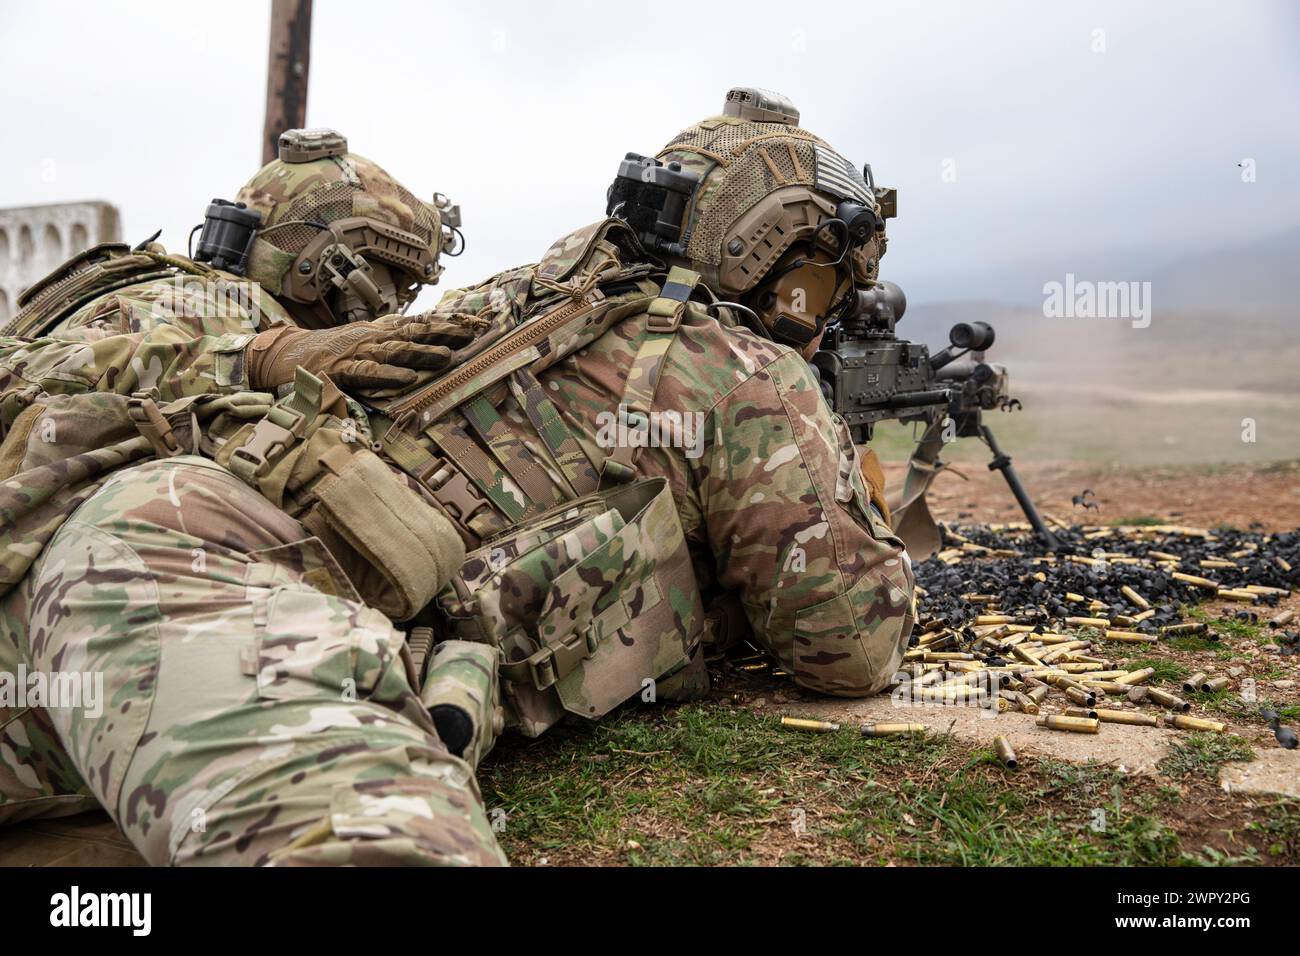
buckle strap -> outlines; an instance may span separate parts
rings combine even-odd
[[[277,404],[271,408],[267,415],[256,423],[248,440],[233,451],[228,468],[246,483],[251,484],[268,473],[301,438],[305,430],[307,416],[282,404]]]
[[[184,452],[173,432],[172,426],[159,409],[155,400],[158,393],[150,391],[143,391],[132,394],[127,400],[127,411],[132,422],[140,433],[147,439],[157,455],[161,458],[178,456]]]
[[[593,656],[599,645],[595,621],[582,630],[571,634],[555,644],[544,646],[524,660],[503,663],[499,665],[499,671],[504,679],[513,683],[531,682],[540,692],[547,689],[576,669],[583,661]]]
[[[311,424],[319,416],[324,394],[324,382],[300,366],[296,369],[293,392],[272,406],[265,416],[255,424],[249,439],[233,451],[227,467],[245,483],[252,485],[271,471],[304,435]]]
[[[471,518],[484,507],[491,507],[491,503],[461,471],[442,458],[432,456],[420,472],[413,476],[435,499],[453,521],[467,529]]]
[[[653,300],[648,308],[648,328],[654,333],[668,333],[675,332],[680,323],[685,306],[701,277],[699,273],[675,265],[670,271],[658,297]]]

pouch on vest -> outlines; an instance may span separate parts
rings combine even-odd
[[[500,650],[507,722],[529,736],[538,736],[568,712],[594,720],[635,695],[654,700],[656,681],[685,667],[700,640],[704,618],[685,540],[668,482],[651,477],[572,501],[489,541],[468,556],[463,568],[437,598],[454,638],[490,643]]]
[[[370,449],[364,426],[349,416],[344,398],[327,378],[317,378],[299,368],[292,393],[274,405],[263,419],[242,429],[216,453],[216,460],[319,537],[337,560],[365,602],[398,622],[412,617],[429,602],[463,560],[464,547],[454,526],[438,509],[428,503]]]

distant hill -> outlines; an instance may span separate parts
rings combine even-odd
[[[1183,254],[1122,247],[1106,252],[1074,256],[1055,255],[968,277],[948,276],[928,278],[923,275],[907,275],[904,289],[915,303],[929,305],[970,300],[1012,302],[1030,306],[1040,304],[1045,281],[1063,281],[1068,270],[1078,279],[1099,281],[1122,280],[1150,281],[1155,309],[1259,316],[1287,321],[1300,320],[1300,297],[1293,277],[1300,262],[1300,225],[1280,233],[1210,251]]]
[[[1153,298],[1158,307],[1212,311],[1222,309],[1229,313],[1254,313],[1292,321],[1300,319],[1300,298],[1295,278],[1300,269],[1300,226],[1286,232],[1227,248],[1218,252],[1182,257],[1155,272],[1152,277]]]

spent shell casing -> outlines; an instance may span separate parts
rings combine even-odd
[[[1091,627],[1101,629],[1109,628],[1111,622],[1108,618],[1092,617],[1068,617],[1064,620],[1068,625],[1083,627]]]
[[[1103,681],[1112,681],[1130,672],[1126,670],[1112,670],[1108,671],[1095,671],[1082,674],[1080,678],[1084,683],[1089,685]]]
[[[1270,628],[1280,628],[1291,622],[1296,616],[1296,609],[1286,609],[1270,619],[1269,624]]]
[[[1148,688],[1147,699],[1167,708],[1183,712],[1190,710],[1190,704],[1174,695],[1165,691],[1155,688]]]
[[[1222,586],[1220,583],[1206,578],[1179,572],[1172,572],[1171,577],[1178,581],[1217,592]]]
[[[1084,718],[1097,719],[1097,713],[1095,709],[1086,707],[1072,707],[1065,710],[1063,715],[1071,717],[1080,717]]]
[[[1204,693],[1212,693],[1227,688],[1230,684],[1230,678],[1221,676],[1203,682],[1198,690]]]
[[[1170,726],[1180,729],[1216,732],[1222,732],[1227,728],[1224,723],[1216,721],[1192,717],[1181,714],[1166,715],[1166,723]]]
[[[1291,591],[1287,589],[1255,584],[1247,584],[1241,589],[1266,595],[1290,596]]]
[[[1113,723],[1140,726],[1158,726],[1159,722],[1155,715],[1135,712],[1100,709],[1095,711],[1096,718],[1103,723]]]
[[[1096,701],[1095,695],[1076,686],[1069,686],[1064,689],[1066,697],[1073,702],[1083,707],[1091,708],[1095,705]]]
[[[1032,700],[1036,705],[1041,703],[1047,697],[1050,692],[1050,687],[1045,684],[1039,684],[1026,692],[1026,696]]]
[[[1031,715],[1037,715],[1039,712],[1038,704],[1029,695],[1019,692],[1012,692],[1014,695],[1014,701],[1022,712]]]
[[[1037,724],[1052,730],[1094,734],[1098,733],[1100,722],[1094,718],[1051,715],[1038,717]]]
[[[815,733],[830,733],[840,730],[840,725],[833,722],[783,716],[780,721],[782,726],[791,729]]]
[[[1199,691],[1208,678],[1207,674],[1203,672],[1196,672],[1185,680],[1182,686],[1182,690],[1186,693],[1191,693]]]
[[[1019,646],[1015,646],[1010,650],[1013,656],[1024,662],[1037,667],[1043,666],[1043,661]]]
[[[927,729],[926,725],[921,723],[876,723],[861,726],[861,736],[874,737],[909,734],[924,734]]]
[[[1119,684],[1112,680],[1089,680],[1085,686],[1089,689],[1102,693],[1118,695],[1127,693],[1133,689],[1131,685]]]
[[[1154,635],[1125,630],[1107,629],[1103,636],[1103,640],[1127,643],[1158,643],[1158,638]]]
[[[1122,676],[1113,679],[1117,683],[1133,685],[1143,683],[1155,674],[1155,670],[1151,667],[1147,667],[1139,670],[1130,672]]]
[[[1009,769],[1016,769],[1018,766],[1018,761],[1015,753],[1006,736],[997,736],[994,741],[994,746],[999,760],[1003,766]]]
[[[1144,611],[1151,608],[1150,602],[1128,585],[1121,586],[1121,593],[1140,610]]]
[[[1203,633],[1208,632],[1208,624],[1201,622],[1188,622],[1162,627],[1160,630],[1162,634],[1171,635],[1181,635]]]

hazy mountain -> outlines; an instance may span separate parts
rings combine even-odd
[[[898,274],[890,274],[891,261],[885,260],[886,277],[900,283],[914,303],[925,304],[977,301],[1041,305],[1044,282],[1064,282],[1068,272],[1078,280],[1150,282],[1154,307],[1163,313],[1172,310],[1238,315],[1253,314],[1290,322],[1300,319],[1300,301],[1293,277],[1300,269],[1300,225],[1284,232],[1217,249],[1175,253],[1138,248],[1119,248],[1083,254],[1056,255],[990,272],[983,271],[965,276],[956,275],[934,276],[914,267],[914,259],[900,260]]]

